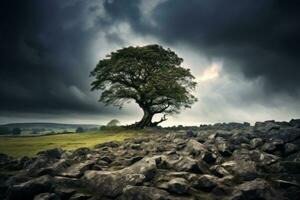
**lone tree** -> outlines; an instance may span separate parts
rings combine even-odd
[[[181,67],[183,59],[177,56],[175,52],[158,45],[149,45],[141,47],[128,47],[113,52],[104,59],[100,60],[95,68],[90,75],[96,78],[92,83],[92,90],[101,90],[103,91],[99,100],[107,105],[114,105],[121,108],[124,103],[133,100],[140,106],[144,113],[143,118],[132,126],[136,128],[140,128],[156,126],[160,123],[166,120],[166,115],[169,114],[179,113],[181,108],[189,108],[197,99],[190,93],[195,87],[194,77],[188,69]],[[164,114],[160,121],[152,122],[152,119],[155,114]]]
[[[78,127],[75,132],[78,133],[83,133],[84,131],[85,130],[81,127]]]
[[[120,125],[120,121],[116,119],[111,120],[110,122],[108,122],[106,126],[113,127],[118,126],[119,123]]]

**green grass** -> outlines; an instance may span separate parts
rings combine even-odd
[[[53,148],[59,147],[66,150],[70,150],[75,149],[81,147],[93,147],[98,144],[110,141],[121,141],[127,138],[134,137],[142,134],[142,132],[132,131],[124,131],[117,133],[99,131],[97,132],[77,133],[65,134],[48,135],[40,136],[15,136],[17,137],[8,136],[10,137],[0,136],[0,153],[4,153],[14,157],[28,156],[30,157],[34,156],[37,152]]]

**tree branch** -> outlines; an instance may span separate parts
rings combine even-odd
[[[163,123],[162,122],[167,120],[166,115],[165,113],[164,116],[161,118],[162,119],[156,122],[151,122],[150,126],[153,127],[157,126],[159,123]]]
[[[161,113],[163,112],[170,107],[170,105],[168,102],[167,106],[166,106],[163,108],[159,110],[155,111],[153,111],[154,114]]]

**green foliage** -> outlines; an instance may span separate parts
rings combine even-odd
[[[12,132],[10,128],[9,130],[9,128],[4,126],[0,126],[0,135],[9,134],[13,133]]]
[[[16,135],[20,135],[21,133],[21,129],[19,128],[15,128],[12,130],[12,134]]]
[[[82,127],[78,127],[75,132],[77,133],[81,133],[85,131],[84,130]]]
[[[119,125],[120,123],[120,121],[116,119],[111,120],[110,122],[108,122],[106,126],[112,127],[110,126],[114,127]]]
[[[113,52],[104,59],[99,61],[95,69],[91,72],[91,76],[96,77],[92,84],[92,90],[103,90],[99,101],[103,102],[107,105],[114,105],[121,108],[124,103],[134,100],[144,111],[145,115],[144,118],[146,125],[151,122],[153,115],[160,113],[168,114],[177,113],[183,108],[189,108],[197,99],[190,93],[195,87],[194,77],[189,70],[180,66],[184,59],[177,56],[174,52],[169,49],[165,49],[158,45],[150,45],[141,47],[130,47],[121,49]]]

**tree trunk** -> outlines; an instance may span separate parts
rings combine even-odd
[[[151,126],[151,122],[153,117],[153,114],[148,111],[148,110],[143,108],[144,114],[142,119],[140,120],[142,121],[140,121],[134,125],[136,128],[140,128],[149,127]]]

